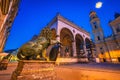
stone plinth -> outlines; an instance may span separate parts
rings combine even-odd
[[[12,72],[11,80],[56,80],[56,75],[54,69],[54,62],[39,61],[38,59],[38,61],[34,60],[20,60],[18,63],[17,67],[13,73]]]

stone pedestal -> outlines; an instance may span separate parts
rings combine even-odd
[[[12,72],[11,80],[56,80],[57,76],[56,78],[56,74],[54,68],[54,62],[39,61],[33,60],[20,60],[17,67],[13,73]]]

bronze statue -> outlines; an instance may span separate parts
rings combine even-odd
[[[45,56],[46,52],[46,50],[51,43],[52,39],[51,41],[51,32],[50,28],[46,27],[41,31],[41,32],[39,36],[34,40],[28,42],[21,47],[18,52],[17,57],[21,60],[39,60],[37,59],[42,60],[46,60]],[[53,61],[57,60],[56,59],[59,46],[56,48],[54,46],[50,52],[50,56],[49,54],[50,58],[49,59]],[[54,44],[58,44],[59,42],[54,40],[52,43]],[[54,51],[57,50],[57,52]],[[52,50],[53,52],[54,53],[51,52]],[[56,50],[53,50],[54,49]]]

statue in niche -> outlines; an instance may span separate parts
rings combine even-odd
[[[56,61],[58,49],[60,46],[59,42],[55,40],[51,40],[51,34],[52,36],[51,31],[49,27],[45,27],[41,32],[39,36],[34,40],[28,42],[21,47],[18,52],[17,57],[21,60],[47,60],[46,55],[45,57],[46,53],[46,50],[48,47],[49,46],[52,44],[54,44],[54,45],[50,52],[49,59],[49,60],[54,61]]]
[[[68,45],[65,49],[66,57],[69,57],[69,48]]]

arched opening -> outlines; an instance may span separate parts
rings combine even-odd
[[[89,49],[90,47],[90,41],[87,37],[85,40],[86,45],[86,49]]]
[[[84,45],[84,41],[81,35],[77,34],[75,38],[76,42],[76,53],[78,58],[83,57],[85,56],[83,56],[84,52],[83,45]]]
[[[85,40],[86,44],[87,56],[89,61],[92,61],[93,59],[92,49],[93,47],[91,46],[93,46],[91,41],[87,38]]]
[[[55,28],[53,28],[51,29],[52,35],[51,39],[53,40],[56,40],[56,32]]]
[[[50,33],[51,39],[52,40],[56,40],[56,29],[54,28],[51,29],[51,35]],[[50,45],[47,49],[46,57],[47,55],[48,57],[51,51],[54,46],[55,45]],[[50,54],[55,54],[53,53],[52,53]],[[54,51],[54,50],[53,49],[53,51]],[[51,57],[52,57],[52,56],[51,55]]]
[[[69,29],[65,28],[63,28],[60,33],[60,42],[61,42],[63,46],[61,52],[61,56],[64,57],[72,57],[73,55],[72,44],[74,37],[73,39],[73,34],[72,33]]]

